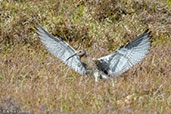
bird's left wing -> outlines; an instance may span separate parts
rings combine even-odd
[[[126,71],[130,68],[134,66],[136,64],[142,61],[146,56],[149,50],[150,46],[150,40],[149,40],[151,36],[150,35],[151,32],[147,32],[149,31],[147,29],[145,32],[136,38],[136,39],[129,43],[125,46],[120,47],[117,51],[107,56],[99,58],[98,60],[99,60],[98,68],[110,75],[114,75],[116,76],[121,74]]]
[[[81,75],[85,75],[86,74],[86,70],[80,60],[80,57],[78,56],[73,56],[72,58],[68,59],[68,58],[76,53],[76,51],[67,43],[62,40],[61,40],[56,37],[55,37],[42,28],[38,23],[37,25],[37,33],[38,33],[42,43],[43,43],[48,51],[55,56],[61,60],[66,64],[72,68],[77,72],[81,74]]]

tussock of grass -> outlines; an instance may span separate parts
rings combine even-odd
[[[113,0],[61,0],[42,1],[38,0],[34,1],[26,0],[1,0],[0,5],[0,70],[0,113],[5,109],[11,109],[19,111],[23,110],[28,111],[31,113],[90,113],[109,113],[170,113],[171,99],[171,89],[170,85],[171,81],[171,64],[170,47],[171,43],[170,36],[170,20],[171,20],[169,4],[171,3],[166,0],[158,1],[154,0],[150,1],[150,0],[145,1],[141,0],[137,1]],[[144,61],[134,67],[115,80],[115,84],[113,87],[111,82],[101,80],[97,83],[95,83],[93,78],[81,76],[70,69],[61,62],[46,51],[44,47],[40,42],[36,33],[35,26],[35,18],[47,30],[53,34],[68,42],[76,49],[81,47],[90,52],[90,56],[99,57],[106,55],[112,52],[120,46],[126,44],[132,40],[138,35],[148,28],[152,31],[152,46],[150,52]]]

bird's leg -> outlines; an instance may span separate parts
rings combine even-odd
[[[100,74],[102,78],[103,79],[108,80],[112,80],[112,78],[108,77],[104,72],[100,72]]]
[[[96,72],[94,72],[95,82],[98,82],[98,78],[100,75],[98,71]]]
[[[107,75],[103,72],[101,72],[101,75],[102,79],[109,80],[113,81],[112,82],[112,85],[114,88],[115,82],[114,83],[115,80]]]
[[[115,83],[113,78],[112,81],[112,87],[114,87]]]

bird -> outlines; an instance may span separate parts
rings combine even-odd
[[[49,52],[71,68],[75,71],[84,76],[94,76],[96,82],[97,82],[99,77],[102,79],[110,80],[116,77],[117,77],[135,65],[141,62],[147,55],[151,46],[151,40],[150,42],[151,35],[151,31],[149,31],[149,29],[146,30],[132,41],[127,44],[120,47],[114,52],[106,56],[105,56],[98,58],[91,58],[91,57],[87,55],[86,51],[84,49],[80,50],[76,50],[63,40],[59,38],[54,36],[44,29],[43,28],[38,22],[36,28],[37,29],[37,33],[41,41]]]

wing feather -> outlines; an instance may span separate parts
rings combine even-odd
[[[80,60],[80,57],[78,56],[74,56],[68,60],[66,59],[68,58],[77,52],[67,43],[62,40],[61,40],[56,37],[55,37],[42,28],[38,23],[37,25],[37,33],[38,33],[42,43],[43,43],[48,51],[55,56],[61,60],[66,64],[72,68],[77,72],[83,75],[87,74],[86,73],[86,70]]]
[[[114,75],[116,76],[121,74],[126,71],[130,68],[142,61],[146,56],[148,53],[150,46],[150,31],[149,33],[147,29],[145,32],[136,38],[136,39],[129,43],[125,46],[120,47],[117,51],[107,56],[99,58],[100,64],[98,66],[101,70],[106,72],[110,75]]]

